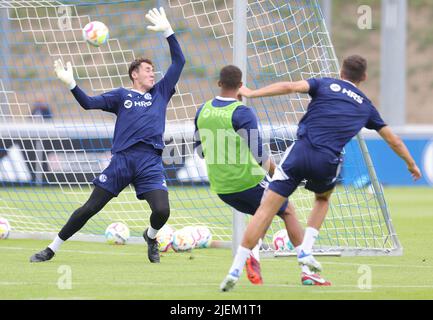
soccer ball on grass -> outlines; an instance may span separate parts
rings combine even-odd
[[[192,232],[192,227],[185,227],[181,229],[174,232],[173,237],[173,241],[172,246],[173,248],[176,252],[181,251],[187,251],[193,249],[195,246],[195,241]]]
[[[5,239],[7,239],[9,236],[11,228],[9,223],[7,219],[3,218],[0,217],[0,240]]]
[[[281,250],[279,251],[286,250],[291,250],[295,249],[289,238],[286,229],[282,229],[275,233],[273,237],[272,243],[275,250]]]
[[[114,223],[113,223],[108,226],[105,232],[105,236],[107,243],[111,244],[122,245],[126,244],[130,236],[130,232],[128,227],[125,224],[118,222]]]
[[[173,239],[173,235],[176,231],[169,225],[164,225],[158,232],[156,236],[158,243],[160,252],[166,252],[172,247]]]
[[[195,248],[209,248],[212,242],[212,234],[208,227],[204,226],[193,226],[192,231],[193,237],[195,241]]]

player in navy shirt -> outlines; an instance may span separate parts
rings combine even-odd
[[[281,205],[296,189],[303,179],[307,181],[305,188],[315,193],[315,203],[308,221],[297,262],[319,272],[322,268],[312,255],[312,249],[329,207],[329,200],[335,186],[342,160],[341,152],[346,144],[364,127],[375,130],[406,163],[409,171],[415,180],[420,179],[421,173],[405,145],[384,122],[371,102],[358,87],[366,79],[367,61],[363,58],[357,55],[346,58],[341,71],[341,80],[328,78],[294,82],[279,82],[257,90],[251,90],[243,86],[238,93],[249,98],[272,96],[293,93],[308,93],[312,99],[304,116],[300,121],[297,136],[298,140],[288,148],[275,173],[262,203],[250,222],[244,234],[243,240],[228,275],[221,284],[221,290],[226,291],[232,289],[238,279],[235,271],[243,267],[249,254]],[[314,285],[326,285],[319,277],[302,275],[302,282],[307,281]]]
[[[88,201],[73,213],[54,241],[45,249],[31,257],[30,262],[38,262],[50,260],[63,242],[79,231],[90,218],[101,210],[113,197],[117,197],[120,192],[130,184],[134,185],[138,199],[147,201],[152,211],[150,218],[150,226],[142,234],[148,245],[148,258],[153,263],[160,263],[158,244],[156,240],[156,233],[167,221],[170,213],[167,186],[165,180],[161,154],[164,147],[163,135],[165,128],[166,111],[168,103],[175,91],[175,86],[180,77],[185,61],[181,48],[167,19],[163,8],[150,10],[145,17],[155,25],[147,26],[149,30],[162,31],[167,39],[170,49],[172,63],[162,80],[155,84],[155,77],[153,65],[150,60],[141,58],[132,62],[129,68],[129,76],[133,84],[133,89],[120,88],[94,97],[87,96],[75,83],[71,64],[68,61],[66,71],[60,59],[55,62],[55,70],[59,79],[67,85],[80,105],[87,110],[93,110],[97,109],[116,114],[117,118],[116,122],[112,148],[112,157],[109,165],[93,182],[95,187]]]

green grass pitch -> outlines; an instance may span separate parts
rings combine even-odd
[[[385,192],[397,233],[404,248],[404,255],[400,257],[369,257],[319,258],[325,269],[322,275],[332,282],[332,287],[304,287],[300,285],[299,269],[294,258],[263,259],[262,264],[264,286],[254,286],[249,283],[244,274],[233,292],[221,293],[218,288],[232,261],[231,251],[224,249],[202,249],[187,253],[163,253],[160,265],[147,262],[146,247],[138,245],[114,246],[98,243],[67,242],[52,261],[40,264],[29,264],[30,255],[46,246],[47,241],[9,239],[0,241],[0,299],[172,299],[176,300],[191,299],[320,299],[433,299],[433,280],[430,276],[433,270],[433,251],[430,243],[433,236],[433,189],[423,188],[387,188]],[[371,288],[360,289],[359,283],[368,284],[364,280],[371,270]],[[71,282],[66,281],[68,275]]]

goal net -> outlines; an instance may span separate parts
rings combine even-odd
[[[170,63],[168,44],[162,35],[147,31],[144,16],[150,8],[164,6],[184,52],[187,62],[168,109],[163,160],[170,194],[171,216],[168,223],[176,229],[190,225],[206,225],[211,229],[216,245],[231,243],[233,211],[210,191],[204,162],[194,152],[192,147],[193,121],[196,111],[202,103],[218,94],[217,80],[220,68],[233,62],[234,30],[233,0],[89,1],[66,0],[62,1],[0,1],[0,185],[0,216],[8,219],[16,235],[50,237],[60,229],[73,211],[86,201],[92,189],[92,181],[109,163],[115,117],[101,111],[84,111],[55,75],[52,64],[56,58],[72,62],[77,83],[89,95],[96,95],[120,87],[131,88],[127,70],[130,62],[140,56],[150,58],[154,63],[158,78],[162,78]],[[338,63],[317,1],[249,0],[247,7],[247,83],[254,88],[276,81],[296,80],[327,76],[338,77]],[[349,254],[399,254],[401,250],[363,140],[353,140],[344,151],[356,155],[350,163],[346,161],[315,251],[338,251]],[[309,102],[307,94],[257,99],[248,103],[256,109],[267,148],[276,162],[296,138],[296,128]],[[134,189],[130,186],[87,223],[78,236],[99,240],[110,223],[120,221],[128,225],[133,236],[138,238],[149,223],[150,209],[147,203],[136,199]],[[110,40],[102,47],[91,47],[82,39],[81,30],[89,21],[103,21],[110,28]],[[312,195],[301,186],[291,198],[304,225],[312,207]],[[272,237],[284,225],[276,218],[263,241],[272,253]]]

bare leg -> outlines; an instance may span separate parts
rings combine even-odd
[[[322,271],[322,267],[320,263],[316,261],[312,255],[313,246],[318,236],[319,231],[326,216],[329,206],[329,200],[332,193],[332,189],[331,191],[321,194],[316,194],[315,198],[315,202],[310,216],[308,220],[308,225],[305,231],[304,237],[298,253],[298,262],[302,265],[307,265],[311,271],[316,272]]]
[[[299,222],[298,218],[296,214],[295,208],[292,203],[289,202],[289,203],[286,209],[282,215],[278,215],[283,219],[290,240],[295,247],[298,247],[302,242],[304,234],[304,231],[302,227]]]
[[[245,248],[252,249],[257,243],[260,238],[264,235],[266,231],[269,227],[276,213],[281,207],[286,199],[269,189],[264,196],[263,200],[259,208],[255,214],[252,218],[245,231],[241,246]]]
[[[310,216],[309,217],[308,222],[308,226],[313,228],[317,230],[320,230],[329,208],[329,200],[333,191],[332,189],[331,191],[321,194],[315,194],[315,202]]]

